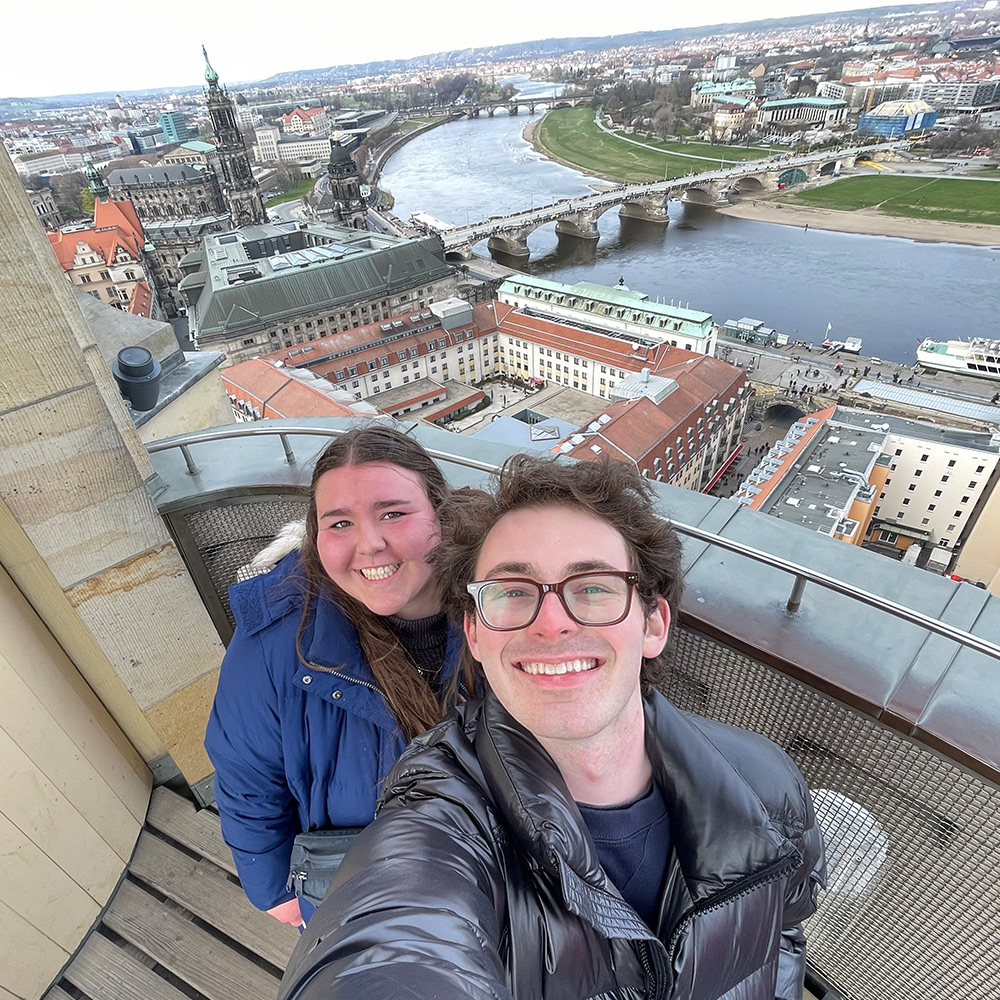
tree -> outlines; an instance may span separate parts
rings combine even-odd
[[[653,130],[658,137],[664,140],[675,133],[677,124],[679,117],[679,112],[676,105],[671,104],[662,104],[653,119]]]
[[[303,174],[301,169],[297,164],[280,161],[274,165],[278,186],[283,190],[289,190],[303,179]]]
[[[80,220],[83,216],[81,194],[87,185],[82,171],[70,174],[54,175],[49,180],[50,185],[56,205],[61,214],[69,221]]]

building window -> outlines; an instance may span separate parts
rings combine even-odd
[[[948,525],[947,530],[948,532],[952,532],[955,528],[956,526],[955,524],[952,524]]]
[[[902,505],[905,506],[909,504],[910,502],[910,498],[904,498],[902,501]]]
[[[908,491],[915,491],[916,487],[916,484],[910,484],[908,487]]]
[[[976,474],[980,474],[984,471],[985,467],[984,465],[978,465],[976,469]]]
[[[922,525],[927,525],[929,522],[929,518],[923,518],[921,522]]]
[[[896,458],[902,454],[902,449],[896,449],[895,454]]]
[[[915,477],[919,477],[923,474],[921,469],[918,469],[914,471],[914,475]]]
[[[929,504],[927,508],[928,511],[932,511],[936,509],[936,504]]]
[[[955,466],[956,465],[956,461],[957,460],[953,459],[948,462],[948,467],[951,468]]]
[[[880,541],[890,544],[896,543],[898,539],[898,534],[893,532],[880,531]]]
[[[941,477],[941,483],[945,483],[949,480],[949,476],[947,474]]]
[[[966,503],[969,501],[970,497],[968,496],[963,496],[961,501],[962,503]]]
[[[941,490],[937,490],[933,493],[935,497],[939,497],[941,496],[943,491]]]
[[[953,516],[957,518],[959,518],[962,516],[962,512],[960,509],[955,511]]]
[[[975,489],[977,485],[977,481],[970,481],[969,486],[968,488],[973,489]]]
[[[921,462],[926,462],[929,458],[929,454],[923,454],[920,459]]]

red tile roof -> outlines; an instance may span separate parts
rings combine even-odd
[[[114,263],[116,251],[120,247],[136,260],[140,258],[145,239],[141,224],[131,201],[108,201],[96,201],[94,211],[95,223],[93,228],[68,232],[46,232],[50,242],[64,270],[72,270],[77,244],[81,241],[101,255],[107,264]]]
[[[386,356],[394,356],[399,352],[417,348],[419,358],[433,351],[428,343],[444,339],[449,347],[456,343],[455,332],[473,329],[477,337],[495,333],[497,328],[495,312],[489,306],[502,307],[502,303],[477,303],[472,307],[473,320],[471,325],[462,325],[451,332],[444,330],[435,316],[424,318],[420,314],[428,310],[415,309],[383,321],[377,321],[345,331],[319,338],[310,342],[271,352],[261,356],[268,361],[280,361],[290,367],[307,369],[335,381],[337,371],[346,371],[348,367],[356,367],[359,377],[377,369],[377,360]],[[403,334],[431,324],[431,328],[376,346],[368,346],[389,335]],[[382,329],[384,324],[402,324],[388,331]]]
[[[220,374],[227,393],[257,409],[262,418],[297,417],[357,416],[357,412],[349,404],[336,401],[324,392],[291,375],[285,370],[261,358],[255,358],[222,370]]]
[[[711,404],[718,399],[723,405],[736,396],[747,381],[743,371],[713,357],[699,356],[693,361],[659,369],[655,375],[676,380],[677,388],[657,404],[647,397],[612,403],[603,412],[610,420],[605,421],[596,433],[587,433],[586,440],[567,453],[576,458],[594,460],[600,456],[591,448],[596,443],[604,453],[618,454],[642,466],[649,456],[662,455],[667,445],[675,449],[677,467],[681,467],[705,445],[710,436]],[[703,422],[700,429],[697,422],[700,416]]]
[[[836,409],[835,405],[808,415],[818,421],[808,428],[786,455],[782,456],[778,470],[778,474],[773,474],[767,482],[760,485],[760,490],[747,505],[752,509],[759,509],[782,482],[785,476],[800,458],[807,445],[825,430],[827,421],[832,417]]]
[[[138,315],[150,319],[152,306],[152,297],[150,289],[148,285],[145,281],[138,281],[134,287],[131,298],[129,303],[128,312],[133,315]]]

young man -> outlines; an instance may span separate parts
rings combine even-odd
[[[536,1000],[800,1000],[805,944],[799,922],[815,910],[815,889],[823,880],[822,841],[803,779],[787,755],[761,736],[680,712],[653,689],[681,586],[680,547],[674,530],[654,513],[648,484],[623,464],[565,464],[519,455],[504,467],[493,495],[459,495],[442,514],[443,539],[437,555],[439,572],[489,686],[485,696],[412,743],[386,782],[380,813],[350,853],[288,966],[281,995],[286,1000],[452,998]]]

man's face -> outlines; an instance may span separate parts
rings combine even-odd
[[[670,613],[664,599],[647,619],[637,594],[633,591],[630,611],[624,620],[613,626],[583,626],[571,619],[555,593],[546,594],[534,622],[516,631],[493,631],[475,617],[466,616],[465,631],[472,654],[481,662],[491,688],[513,718],[543,741],[586,741],[615,732],[642,719],[640,672],[643,656],[658,656],[666,641]],[[475,570],[476,581],[520,576],[551,585],[575,573],[605,570],[631,571],[627,547],[622,535],[605,521],[575,507],[524,508],[505,515],[486,536]]]

